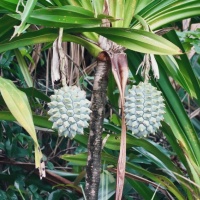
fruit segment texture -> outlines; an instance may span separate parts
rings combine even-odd
[[[127,127],[128,130],[132,131],[132,134],[134,134],[139,137],[145,137],[150,133],[154,134],[159,128],[161,125],[160,121],[164,119],[163,115],[165,114],[164,108],[165,110],[164,100],[162,96],[160,91],[159,91],[149,83],[145,82],[140,82],[137,86],[133,85],[131,89],[129,89],[128,95],[124,98],[126,99],[125,108],[125,115]]]
[[[50,109],[47,113],[51,116],[48,120],[53,122],[53,129],[57,129],[58,131],[59,136],[63,136],[68,137],[72,139],[73,138],[78,134],[83,134],[83,129],[88,127],[89,126],[88,121],[90,118],[89,114],[90,116],[91,111],[89,108],[90,104],[91,104],[89,100],[86,99],[86,93],[76,86],[66,86],[58,90],[55,90],[54,95],[50,95],[51,101],[48,105]]]

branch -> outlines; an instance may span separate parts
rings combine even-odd
[[[108,72],[110,67],[109,67],[107,61],[106,63],[107,57],[108,56],[104,54],[106,53],[102,53],[103,59],[104,61],[98,61],[98,62],[94,79],[92,99],[92,103],[91,108],[92,112],[91,115],[90,128],[90,132],[88,144],[88,157],[86,171],[86,183],[85,190],[86,196],[88,200],[97,200],[98,198],[98,192],[100,179],[101,165],[101,159],[102,137],[102,130],[105,111],[106,97],[106,90],[108,82]]]

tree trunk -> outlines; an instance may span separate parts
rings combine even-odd
[[[92,111],[91,115],[90,128],[90,132],[88,144],[88,155],[86,171],[86,181],[85,192],[87,200],[97,200],[98,198],[98,194],[100,178],[101,168],[101,160],[102,138],[102,132],[104,116],[105,113],[106,95],[107,97],[106,90],[108,82],[108,72],[110,68],[110,67],[106,61],[98,61],[98,66],[97,64],[94,80],[91,109]]]

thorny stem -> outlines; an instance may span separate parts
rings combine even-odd
[[[98,192],[100,179],[101,165],[101,159],[102,137],[102,130],[105,111],[106,97],[106,90],[108,82],[108,75],[109,67],[107,62],[98,61],[95,74],[94,81],[92,99],[92,103],[91,108],[92,112],[91,115],[90,128],[90,132],[88,144],[88,157],[86,171],[86,181],[85,192],[87,199],[88,200],[97,200],[98,198]]]

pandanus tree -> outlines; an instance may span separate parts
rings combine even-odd
[[[158,189],[162,194],[170,199],[184,199],[186,194],[190,200],[196,198],[200,195],[199,186],[200,145],[196,132],[168,78],[170,75],[199,105],[200,101],[199,83],[186,56],[179,40],[173,28],[164,27],[170,23],[186,18],[196,16],[200,14],[199,8],[200,4],[198,0],[179,1],[175,0],[149,0],[141,1],[119,0],[95,0],[91,1],[79,0],[53,0],[49,1],[33,0],[24,1],[8,0],[2,0],[0,4],[2,11],[1,17],[0,52],[5,52],[13,49],[25,81],[28,87],[33,87],[33,82],[22,52],[21,47],[45,43],[44,51],[53,45],[52,66],[51,73],[52,81],[61,80],[63,89],[57,90],[51,99],[49,114],[53,123],[53,129],[58,132],[60,136],[67,136],[81,143],[88,138],[87,166],[86,164],[85,190],[86,198],[91,200],[98,199],[98,195],[102,165],[101,161],[107,164],[117,164],[117,168],[107,168],[110,172],[117,174],[116,189],[116,199],[122,199],[124,180],[125,176],[130,184],[134,188],[146,199],[154,195],[154,190],[143,183],[147,183]],[[20,91],[11,81],[1,77],[0,82],[1,93],[11,113],[1,112],[1,119],[10,120],[17,120],[20,124],[33,138],[35,146],[35,166],[40,169],[41,178],[45,176],[42,155],[35,132],[34,125],[52,129],[52,123],[48,122],[46,117],[42,118],[31,113],[31,108],[24,92]],[[97,61],[93,84],[90,110],[84,92],[74,86],[74,71],[68,64],[68,59],[62,42],[72,42],[83,46]],[[181,170],[169,159],[169,152],[144,138],[148,135],[156,132],[160,127],[187,173],[187,179]],[[131,161],[131,156],[126,154],[128,148],[149,159],[152,165],[162,169],[162,173],[145,169]],[[120,127],[105,120],[105,111],[108,100],[116,114],[115,117],[119,122]],[[62,155],[63,160],[71,161],[86,158],[86,154],[78,155]],[[133,77],[134,85],[126,97],[127,81],[129,86],[131,77]],[[112,155],[109,150],[120,150],[118,161],[116,155]],[[80,134],[89,124],[89,136]],[[105,129],[108,134],[102,134]],[[46,122],[41,124],[41,119]],[[189,182],[185,183],[186,178]],[[184,190],[184,194],[180,190]]]

